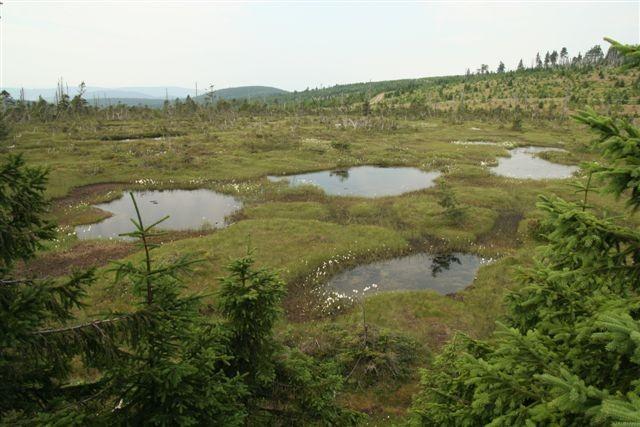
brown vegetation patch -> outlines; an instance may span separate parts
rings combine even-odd
[[[163,139],[169,137],[182,136],[186,134],[182,132],[168,131],[157,131],[155,132],[147,132],[127,134],[118,134],[104,135],[100,137],[100,140],[105,141],[129,141],[145,139]]]
[[[464,296],[461,294],[454,292],[452,293],[448,293],[447,292],[446,297],[450,298],[454,300],[463,302],[464,300]]]
[[[496,246],[509,247],[517,247],[520,243],[520,239],[517,238],[518,227],[520,222],[524,217],[522,213],[518,211],[502,210],[499,214],[490,231],[478,238],[478,244],[490,247]]]
[[[96,196],[97,195],[104,194],[110,191],[122,189],[127,183],[109,182],[111,183],[101,183],[91,184],[73,188],[67,196],[55,199],[53,201],[54,208],[60,208],[86,201]]]
[[[17,277],[41,278],[67,275],[76,270],[82,270],[94,267],[101,267],[112,261],[121,259],[139,250],[137,243],[126,241],[106,241],[80,241],[68,250],[43,252],[36,258],[25,263],[18,264],[15,271]],[[210,234],[215,230],[207,230],[203,231],[172,231],[150,239],[151,243],[161,244],[170,243],[178,240],[203,236]]]
[[[122,258],[130,254],[136,250],[136,245],[126,242],[105,242],[88,241],[84,242],[79,242],[71,248],[65,251],[49,252],[44,252],[37,258],[21,264],[16,267],[16,276],[20,277],[23,276],[33,278],[56,277],[69,274],[76,270],[84,270],[89,268],[102,266],[113,260]]]
[[[438,349],[442,348],[450,339],[455,331],[448,325],[444,323],[435,320],[428,324],[426,330],[427,342],[429,342],[431,348]]]
[[[159,236],[150,238],[149,241],[152,243],[160,244],[171,243],[180,240],[185,239],[201,237],[209,235],[215,232],[217,229],[208,229],[206,230],[179,230],[169,231],[165,232]]]

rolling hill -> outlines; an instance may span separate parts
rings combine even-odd
[[[106,106],[120,104],[132,106],[148,106],[154,108],[162,107],[165,99],[174,100],[178,98],[183,99],[190,95],[198,102],[204,102],[206,94],[195,97],[195,90],[178,87],[127,87],[117,88],[87,87],[84,97],[91,105]],[[243,86],[214,90],[216,100],[228,99],[263,99],[286,95],[290,92],[278,88],[266,86]],[[24,88],[24,98],[28,101],[36,101],[40,96],[49,102],[55,101],[56,88]],[[10,93],[14,99],[19,99],[21,89],[14,87],[2,88]],[[69,88],[69,96],[73,97],[76,93],[74,88]]]
[[[275,96],[285,95],[289,93],[289,92],[278,88],[266,86],[240,86],[242,87],[237,87],[214,90],[215,99],[254,99],[271,98]],[[201,95],[194,99],[200,102],[205,100],[206,95]]]

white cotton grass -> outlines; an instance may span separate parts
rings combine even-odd
[[[319,309],[324,315],[335,315],[341,313],[343,310],[351,308],[356,304],[363,304],[365,298],[378,290],[379,285],[375,283],[371,283],[366,285],[360,289],[352,289],[350,295],[348,294],[330,290],[323,289],[321,301]]]

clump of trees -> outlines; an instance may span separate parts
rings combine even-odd
[[[0,416],[7,425],[260,425],[278,422],[295,425],[319,422],[337,425],[351,425],[361,419],[361,415],[343,408],[335,401],[344,381],[332,364],[321,363],[277,341],[273,335],[273,326],[279,316],[284,286],[276,274],[266,269],[256,269],[250,254],[230,264],[216,296],[219,318],[201,315],[202,296],[187,293],[183,281],[184,273],[201,261],[188,256],[166,261],[157,260],[153,255],[156,224],[145,225],[139,211],[130,237],[137,239],[143,254],[142,260],[116,263],[113,268],[118,286],[126,287],[135,300],[132,311],[114,313],[83,322],[77,316],[88,308],[84,301],[88,289],[95,281],[93,270],[75,273],[70,278],[57,280],[15,277],[14,262],[33,258],[41,244],[55,236],[54,225],[44,219],[48,208],[44,197],[46,170],[28,167],[20,156],[10,156],[0,167],[0,373]],[[98,372],[80,381],[72,379],[80,367]]]
[[[640,156],[640,130],[624,120],[602,116],[592,110],[584,110],[576,116],[577,120],[589,126],[600,135],[592,149],[602,154],[607,163],[584,165],[590,176],[579,201],[573,202],[550,196],[540,196],[539,207],[548,214],[540,227],[546,245],[542,247],[534,267],[522,273],[522,287],[507,298],[508,314],[492,337],[485,341],[458,335],[436,360],[432,369],[423,371],[422,387],[413,404],[413,420],[415,424],[460,426],[477,425],[507,426],[516,425],[638,425],[640,421],[640,392],[638,380],[640,363],[640,232],[590,210],[588,200],[592,176],[607,182],[607,191],[614,196],[625,198],[632,213],[640,207],[640,184],[637,179]],[[612,41],[613,47],[637,64],[640,53],[640,46],[624,46]]]
[[[528,69],[533,69],[537,70],[544,69],[567,68],[583,68],[595,67],[601,65],[619,65],[623,62],[623,58],[617,54],[615,49],[610,49],[605,55],[600,45],[595,45],[586,52],[584,57],[581,52],[572,58],[569,57],[569,53],[566,47],[562,47],[559,53],[556,49],[550,52],[546,51],[543,57],[538,51],[532,62],[532,67],[526,67],[521,58],[516,67],[516,71],[524,71]],[[506,69],[504,63],[500,61],[495,73],[504,73]],[[483,64],[478,70],[478,74],[485,74],[490,72],[487,66]]]

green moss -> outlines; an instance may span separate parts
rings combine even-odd
[[[277,218],[300,219],[304,219],[327,220],[330,215],[330,210],[327,206],[317,202],[293,202],[283,203],[276,202],[274,203],[267,203],[246,208],[241,213],[249,219],[270,219]]]
[[[309,274],[326,260],[342,255],[351,254],[354,258],[366,260],[376,258],[385,253],[397,253],[406,249],[408,242],[397,233],[391,230],[376,226],[358,225],[343,225],[313,220],[269,219],[244,220],[209,235],[181,240],[162,246],[156,250],[156,257],[160,260],[177,256],[181,254],[190,253],[204,261],[196,266],[192,277],[189,281],[191,291],[210,293],[218,287],[217,279],[223,274],[224,268],[230,261],[245,254],[248,249],[252,250],[258,267],[267,266],[277,269],[285,281],[293,283]],[[96,288],[94,297],[108,307],[126,307],[128,299],[128,291],[110,288],[108,275],[105,275],[102,284]],[[131,257],[141,257],[140,253]]]

